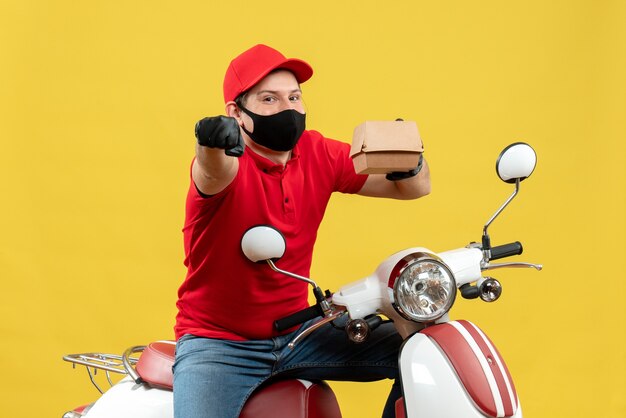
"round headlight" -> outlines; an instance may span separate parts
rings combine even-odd
[[[448,312],[454,302],[456,294],[456,284],[453,274],[445,264],[437,257],[431,254],[421,253],[415,253],[403,259],[393,270],[397,275],[392,272],[390,279],[390,287],[393,287],[394,308],[407,319],[419,322],[431,322],[441,317]]]

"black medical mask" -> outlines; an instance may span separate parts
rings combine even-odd
[[[254,126],[253,132],[249,132],[245,127],[241,127],[247,135],[258,144],[275,151],[289,151],[293,149],[297,143],[305,129],[305,124],[306,114],[304,114],[292,109],[288,109],[272,115],[265,116],[256,114],[243,107],[240,108],[252,119]]]

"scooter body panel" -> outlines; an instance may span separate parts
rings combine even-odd
[[[151,388],[143,384],[137,384],[128,377],[123,379],[104,393],[92,407],[84,417],[87,418],[173,418],[173,395],[172,391],[155,388]]]
[[[427,417],[449,417],[453,416],[474,417],[522,417],[517,396],[504,362],[490,342],[491,350],[483,351],[479,348],[487,345],[483,340],[487,336],[474,337],[475,333],[465,332],[466,327],[476,327],[467,321],[452,321],[452,322],[431,326],[415,334],[405,341],[400,354],[400,369],[406,410],[408,418]],[[479,343],[473,340],[480,337]]]

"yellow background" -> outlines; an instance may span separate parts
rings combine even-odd
[[[474,320],[492,337],[509,364],[527,417],[626,417],[625,232],[626,3],[622,1],[352,1],[276,2],[48,1],[0,0],[0,416],[59,416],[67,409],[97,397],[84,372],[61,361],[62,354],[93,350],[120,352],[128,346],[172,336],[176,291],[184,276],[181,229],[189,166],[194,147],[193,125],[200,117],[222,113],[221,81],[231,57],[256,43],[266,43],[310,62],[317,73],[304,87],[309,127],[349,143],[353,128],[363,121],[402,118],[418,121],[432,171],[433,195],[419,201],[399,202],[340,195],[333,198],[316,247],[313,275],[323,287],[332,289],[370,273],[387,254],[417,244],[442,252],[479,239],[482,225],[512,190],[495,177],[494,162],[503,146],[522,139],[534,145],[540,162],[532,178],[522,184],[521,195],[491,228],[494,244],[519,240],[526,246],[521,260],[545,263],[545,271],[513,270],[493,272],[504,284],[504,296],[495,304],[459,301],[452,316]],[[378,417],[389,383],[335,385],[345,417]]]

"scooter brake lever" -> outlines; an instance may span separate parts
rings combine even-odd
[[[481,269],[484,270],[491,270],[503,268],[534,268],[539,271],[542,270],[543,266],[542,264],[538,264],[518,262],[511,263],[502,263],[488,264]]]
[[[292,350],[299,342],[305,338],[310,334],[322,326],[342,316],[347,312],[345,307],[334,307],[337,308],[332,311],[326,316],[321,319],[304,330],[299,334],[288,344],[288,348]]]

